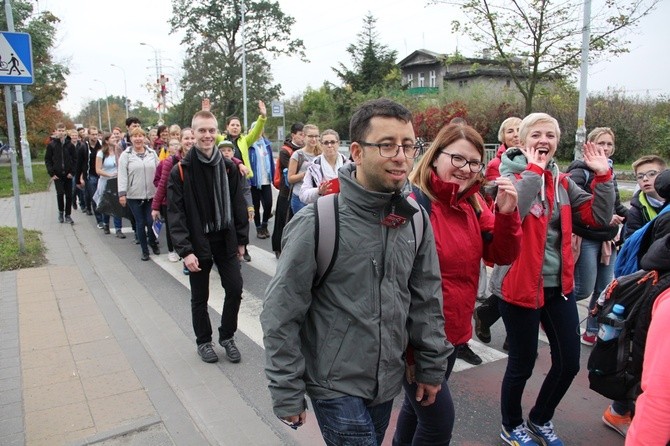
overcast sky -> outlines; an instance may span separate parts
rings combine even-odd
[[[172,3],[168,0],[143,1],[139,0],[39,0],[40,10],[52,10],[60,19],[55,57],[68,62],[71,72],[67,80],[66,98],[59,104],[62,110],[73,116],[90,101],[107,94],[124,95],[124,75],[121,69],[110,66],[114,63],[125,71],[128,97],[133,101],[141,100],[146,104],[155,104],[145,85],[156,80],[155,50],[139,43],[147,43],[160,52],[164,72],[170,79],[168,90],[175,89],[174,79],[178,76],[185,53],[179,35],[171,34],[168,22]],[[272,62],[273,75],[288,98],[298,94],[308,86],[318,88],[326,80],[338,83],[331,67],[341,62],[351,65],[345,48],[355,40],[368,10],[377,18],[377,29],[383,43],[396,50],[400,60],[416,49],[423,48],[442,53],[451,53],[457,48],[465,57],[480,53],[465,37],[452,35],[450,31],[451,20],[458,17],[458,9],[444,5],[424,7],[426,1],[368,0],[340,0],[333,2],[304,2],[300,0],[279,0],[282,10],[296,19],[293,36],[303,39],[309,64],[294,58],[282,57]],[[664,0],[652,14],[644,19],[640,27],[627,37],[631,42],[630,53],[607,62],[600,62],[590,68],[589,91],[603,91],[609,88],[624,89],[631,94],[658,96],[670,94],[668,46],[670,42],[670,1]]]

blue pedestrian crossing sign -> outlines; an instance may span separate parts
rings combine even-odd
[[[12,84],[29,85],[34,83],[31,38],[30,34],[24,33],[4,32],[0,32],[0,84]]]

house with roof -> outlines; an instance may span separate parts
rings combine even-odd
[[[483,84],[494,89],[515,88],[512,78],[506,66],[499,61],[491,57],[490,51],[484,50],[481,58],[468,58],[457,53],[453,55],[439,53],[419,48],[397,63],[402,73],[403,83],[409,93],[424,94],[452,89],[464,89]],[[515,58],[514,62],[518,69],[518,75],[522,78],[528,77],[524,72],[523,58]]]

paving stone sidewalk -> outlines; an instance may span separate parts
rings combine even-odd
[[[47,249],[48,265],[41,267],[0,273],[0,445],[121,444],[147,445],[252,444],[283,444],[244,402],[219,370],[175,354],[180,348],[191,353],[192,343],[157,305],[142,286],[104,243],[99,233],[83,214],[73,211],[74,225],[59,224],[56,218],[55,193],[51,192],[20,196],[24,228],[40,230]],[[0,226],[16,226],[14,199],[0,199]],[[223,400],[238,415],[231,421],[212,409],[212,405]]]

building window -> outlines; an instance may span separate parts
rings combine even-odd
[[[511,85],[511,80],[507,79],[506,82],[506,87],[508,87],[508,89]]]
[[[418,87],[424,87],[425,85],[425,80],[424,75],[422,72],[418,74]]]
[[[466,86],[467,86],[468,82],[468,80],[460,80],[459,83],[459,87],[462,88]]]
[[[432,87],[436,87],[436,74],[435,70],[431,70],[429,73],[429,86]]]
[[[408,88],[413,88],[413,75],[414,74],[410,73],[408,74],[407,75],[407,84]]]

